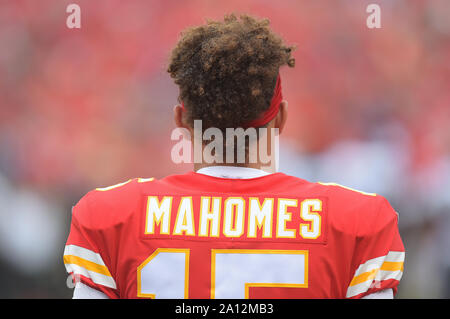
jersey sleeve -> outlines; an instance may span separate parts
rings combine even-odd
[[[88,194],[80,200],[80,202],[72,209],[72,218],[70,232],[65,246],[63,259],[66,270],[72,277],[72,279],[75,283],[80,282],[105,294],[110,298],[118,298],[117,288],[116,283],[111,273],[110,269],[102,255],[101,244],[98,239],[96,232],[89,224],[89,215]]]
[[[395,296],[397,291],[397,287],[401,279],[403,272],[405,256],[405,250],[398,229],[398,215],[384,197],[377,196],[379,203],[372,217],[362,214],[356,239],[356,243],[352,267],[352,275],[346,293],[346,298],[360,298],[376,292],[391,288]]]

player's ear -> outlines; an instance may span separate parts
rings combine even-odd
[[[286,100],[282,100],[280,104],[280,107],[277,115],[275,119],[275,128],[276,126],[279,130],[280,135],[281,134],[285,125],[287,120],[288,110],[288,103]]]
[[[174,121],[177,127],[182,128],[186,128],[186,126],[184,122],[183,121],[183,110],[182,106],[178,104],[174,106]]]
[[[182,106],[180,105],[175,105],[173,110],[174,114],[174,120],[176,127],[182,129],[181,131],[184,137],[188,140],[189,140],[194,136],[193,134],[193,130],[190,126],[185,123],[185,112]]]

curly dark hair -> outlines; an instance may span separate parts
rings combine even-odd
[[[238,18],[233,14],[224,16],[224,22],[214,21],[209,21],[204,25],[189,28],[182,32],[181,38],[172,52],[169,63],[168,71],[180,89],[179,100],[184,103],[187,113],[189,123],[193,126],[193,120],[202,120],[202,128],[215,127],[222,129],[229,128],[236,128],[259,117],[270,105],[280,67],[284,65],[291,67],[295,66],[295,59],[290,55],[294,47],[285,45],[282,39],[269,28],[269,19],[258,19],[248,15],[242,15]]]

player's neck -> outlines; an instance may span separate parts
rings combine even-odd
[[[194,171],[197,171],[203,168],[214,166],[216,166],[250,168],[264,171],[268,173],[273,173],[277,172],[277,160],[278,146],[276,137],[278,134],[278,129],[273,129],[273,122],[271,122],[261,134],[265,134],[265,139],[260,139],[262,135],[257,137],[257,141],[256,141],[243,150],[243,144],[232,152],[237,155],[232,157],[229,162],[227,146],[224,146],[223,152],[218,154],[217,153],[211,154],[211,150],[210,148],[205,152],[207,144],[202,144],[201,148],[196,150],[195,145],[195,139],[190,140],[194,146],[193,152],[201,152],[200,156],[194,156],[194,158],[199,158],[202,160],[197,162],[194,161]],[[218,163],[218,159],[221,159],[221,163]],[[191,134],[191,136],[195,136],[195,134]],[[245,156],[241,155],[245,152]]]

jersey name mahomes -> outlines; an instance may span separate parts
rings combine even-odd
[[[299,199],[293,198],[264,198],[250,197],[246,199],[242,197],[200,197],[200,201],[195,207],[191,196],[181,197],[176,197],[176,206],[174,202],[174,196],[147,196],[146,208],[145,235],[195,236],[212,238],[216,237],[235,238],[243,237],[250,238],[265,238],[269,239],[290,238],[316,239],[321,236],[323,205],[323,200],[316,198]]]

